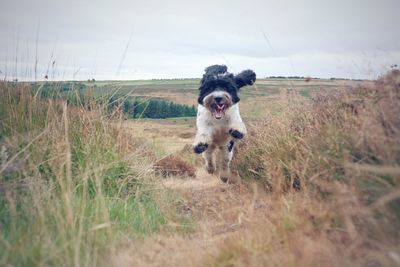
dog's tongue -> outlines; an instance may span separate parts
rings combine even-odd
[[[217,119],[221,119],[223,117],[224,113],[224,105],[217,105],[216,109],[215,110],[215,118]]]

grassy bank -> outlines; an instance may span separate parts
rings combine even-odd
[[[233,164],[239,173],[245,180],[259,184],[269,192],[271,200],[268,210],[261,218],[253,219],[252,224],[246,231],[228,239],[219,249],[218,255],[209,259],[208,264],[215,266],[355,266],[392,266],[399,264],[400,190],[400,104],[400,71],[393,71],[374,83],[314,96],[313,101],[307,101],[295,94],[282,95],[281,105],[282,112],[278,115],[270,115],[262,122],[254,123],[250,129],[249,139],[243,143]]]
[[[167,193],[163,193],[154,185],[152,177],[148,170],[153,158],[152,152],[143,140],[136,139],[132,133],[128,134],[119,128],[116,113],[112,124],[107,120],[104,111],[105,107],[92,102],[85,101],[85,105],[79,105],[79,101],[70,106],[63,98],[43,96],[27,86],[21,84],[2,82],[0,86],[0,256],[0,265],[28,266],[49,265],[61,266],[86,265],[93,266],[106,265],[119,243],[126,238],[136,239],[165,229],[170,220],[179,220],[174,213],[176,202],[172,196]]]

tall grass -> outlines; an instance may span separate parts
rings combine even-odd
[[[251,128],[249,138],[239,149],[233,164],[241,176],[248,181],[256,181],[270,192],[271,198],[270,205],[262,218],[257,218],[253,226],[243,233],[231,237],[220,247],[217,256],[209,259],[206,263],[213,266],[327,266],[394,266],[400,264],[400,163],[400,71],[394,70],[373,83],[313,96],[313,101],[307,101],[296,93],[292,92],[282,95],[282,112],[275,116],[271,115],[264,121],[254,123]]]
[[[164,227],[173,214],[174,200],[169,196],[160,192],[153,184],[151,177],[146,171],[151,164],[150,152],[144,143],[134,138],[134,133],[125,133],[114,120],[112,123],[106,119],[103,106],[91,101],[89,109],[86,101],[84,105],[79,101],[72,105],[62,97],[51,97],[40,93],[40,86],[36,91],[26,84],[1,82],[0,87],[0,259],[0,265],[27,266],[53,265],[58,266],[91,266],[106,265],[120,241],[127,237],[136,238],[156,232]]]

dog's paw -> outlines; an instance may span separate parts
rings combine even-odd
[[[208,147],[208,144],[204,143],[200,143],[195,146],[194,147],[194,152],[198,154],[200,154],[205,151]]]
[[[220,176],[221,181],[225,183],[228,183],[229,179],[229,177],[225,176]]]
[[[222,182],[228,184],[236,184],[238,181],[237,177],[236,177],[232,175],[220,175],[220,177],[219,177]]]
[[[206,167],[207,171],[209,174],[213,174],[215,171],[215,169],[213,165],[210,165]]]
[[[245,135],[237,130],[230,129],[229,132],[229,134],[233,137],[237,139],[242,139],[244,136]]]
[[[235,184],[237,182],[233,177],[228,175],[229,176],[225,175],[221,175],[220,178],[220,179],[223,183],[230,184]]]

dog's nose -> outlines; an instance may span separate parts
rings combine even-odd
[[[221,102],[223,98],[218,96],[219,97],[216,97],[214,98],[216,102],[216,103],[220,103]]]

